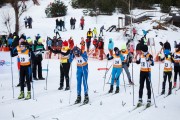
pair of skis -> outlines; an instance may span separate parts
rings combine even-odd
[[[128,112],[130,113],[138,109],[143,107],[145,105],[143,104],[139,106],[137,106]],[[140,111],[138,112],[140,113],[146,110],[152,106],[154,105],[152,103],[150,106],[146,105],[145,108],[144,108]]]

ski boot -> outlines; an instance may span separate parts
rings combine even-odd
[[[89,102],[89,98],[88,95],[85,95],[85,97],[83,103],[83,104],[87,104]]]
[[[63,88],[63,86],[61,86],[57,89],[60,90],[64,89]]]
[[[77,104],[81,102],[81,96],[78,95],[76,100],[75,103],[76,104]]]
[[[21,91],[19,96],[18,99],[20,99],[24,98],[24,91]]]
[[[175,81],[172,89],[176,88],[176,83]]]
[[[115,95],[117,93],[119,93],[119,87],[116,87]]]
[[[170,89],[168,92],[168,95],[171,95],[172,91]]]
[[[134,85],[134,83],[130,80],[129,79],[129,84],[132,85]]]
[[[21,85],[19,82],[16,87],[20,87]]]
[[[161,93],[161,95],[165,94],[165,90],[163,89]]]
[[[150,107],[151,105],[151,100],[149,98],[147,101],[146,108]]]
[[[25,99],[26,100],[31,99],[31,92],[29,91],[28,90],[27,95]]]
[[[39,80],[45,80],[45,78],[41,77],[40,76]]]
[[[141,107],[142,105],[142,99],[139,99],[138,104],[137,102],[137,107]]]
[[[70,87],[66,87],[65,90],[65,91],[70,90]]]
[[[109,89],[108,93],[112,93],[113,91],[113,85],[111,85],[110,87],[110,91]]]
[[[35,80],[38,80],[37,77],[32,78]]]

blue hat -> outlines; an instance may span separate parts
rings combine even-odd
[[[167,49],[163,51],[165,52],[164,53],[165,55],[169,55],[170,53],[171,52]]]
[[[120,54],[119,48],[115,47],[114,50],[115,54],[118,55]]]
[[[81,52],[80,47],[79,49],[76,45],[73,49],[73,53],[76,55],[79,55]]]

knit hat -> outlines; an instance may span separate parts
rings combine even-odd
[[[170,53],[171,52],[167,49],[163,51],[165,52],[164,53],[165,55],[169,55]]]
[[[126,44],[122,44],[121,49],[122,50],[126,50],[127,49]]]
[[[63,42],[63,46],[68,46],[68,42],[66,40]]]
[[[143,45],[141,48],[141,49],[143,52],[147,52],[148,50],[148,46],[147,45]]]
[[[33,41],[32,40],[29,36],[27,39],[28,44],[29,43]]]
[[[24,40],[24,39],[21,38],[19,41],[19,45],[20,44],[25,41]]]
[[[39,43],[42,43],[43,41],[42,37],[41,39],[40,37],[38,40]]]
[[[81,52],[80,47],[79,49],[76,45],[73,49],[73,53],[76,55],[79,55]]]
[[[115,54],[118,55],[120,54],[119,48],[115,47],[114,50]]]
[[[112,38],[110,38],[109,41],[112,41]]]

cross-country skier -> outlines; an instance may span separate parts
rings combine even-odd
[[[174,62],[174,60],[172,58],[171,54],[169,50],[164,50],[164,56],[161,55],[163,54],[159,54],[161,62],[162,61],[164,61],[164,73],[163,74],[164,80],[162,84],[162,92],[161,93],[162,95],[165,94],[165,89],[167,76],[168,78],[169,84],[169,88],[168,95],[172,94],[171,93],[172,87],[172,79],[171,81],[172,73],[172,62]]]
[[[174,63],[174,83],[173,88],[177,88],[176,87],[177,83],[176,85],[177,81],[177,77],[179,73],[179,81],[180,79],[180,42],[179,45],[177,45],[175,52],[173,55]],[[180,88],[180,84],[179,82],[179,86]]]
[[[133,56],[129,51],[128,53],[128,49],[127,49],[125,44],[124,43],[121,47],[121,54],[123,55],[124,59],[122,62],[122,67],[125,71],[128,79],[129,80],[129,84],[132,85],[134,84],[131,79],[131,76],[128,68],[130,63],[132,62]]]
[[[65,90],[69,90],[70,89],[69,82],[69,73],[70,65],[69,60],[70,50],[68,46],[68,42],[65,40],[62,45],[62,49],[60,50],[53,50],[49,45],[48,49],[54,53],[56,53],[54,54],[60,53],[60,88],[59,86],[58,90],[62,90],[64,86],[64,76],[66,80],[66,86]],[[65,53],[67,54],[62,54]]]
[[[111,93],[113,92],[113,87],[115,79],[116,81],[116,89],[115,93],[119,93],[119,86],[120,82],[119,78],[122,71],[122,61],[124,61],[124,58],[121,54],[118,48],[116,46],[114,49],[115,54],[113,56],[109,56],[109,54],[107,54],[108,61],[109,60],[113,59],[113,67],[111,75],[112,74],[110,89],[108,92]]]
[[[151,103],[151,89],[150,85],[151,79],[150,80],[151,76],[151,66],[154,66],[153,56],[148,52],[148,47],[147,45],[143,45],[141,48],[142,52],[142,54],[139,60],[136,60],[137,65],[138,64],[141,64],[140,75],[140,80],[139,95],[139,103],[138,101],[137,107],[141,106],[143,101],[142,99],[144,84],[144,83],[146,79],[147,94],[148,96],[147,103],[146,107],[150,107]]]
[[[21,86],[20,90],[20,94],[18,98],[19,99],[20,99],[24,98],[25,94],[24,96],[24,85],[25,79],[26,77],[27,89],[27,95],[25,99],[26,100],[31,99],[31,86],[30,81],[31,71],[31,67],[30,56],[31,58],[30,52],[26,47],[26,45],[29,45],[25,42],[22,42],[20,46],[18,47],[20,47],[20,51],[19,52],[16,48],[11,50],[11,56],[13,57],[17,55],[18,55],[20,60],[20,84],[21,82],[20,86]]]
[[[77,100],[76,98],[75,104],[80,103],[81,101],[81,85],[83,81],[84,91],[84,95],[85,95],[83,103],[86,104],[89,102],[88,91],[88,85],[87,81],[88,77],[88,57],[86,51],[82,52],[82,50],[76,46],[75,46],[73,50],[71,52],[69,62],[71,63],[75,57],[77,64],[77,73],[76,71],[77,79]]]

